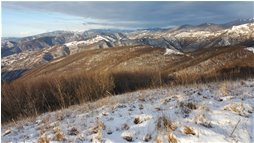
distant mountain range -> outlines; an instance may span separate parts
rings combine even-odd
[[[235,44],[249,40],[252,40],[251,33],[253,33],[253,25],[254,19],[242,19],[223,24],[204,23],[199,25],[183,25],[178,27],[165,29],[157,28],[135,30],[137,31],[110,29],[98,29],[90,30],[82,32],[58,31],[50,32],[32,36],[21,38],[2,38],[2,46],[1,48],[2,52],[1,56],[3,57],[22,52],[28,50],[36,50],[44,48],[50,48],[51,46],[68,44],[67,45],[75,46],[78,48],[74,43],[89,45],[93,44],[93,48],[105,48],[117,46],[132,45],[150,45],[156,47],[168,48],[172,48],[177,49],[183,51],[192,51],[199,48],[203,48],[211,46],[220,45],[224,45]]]
[[[223,24],[205,23],[198,25],[184,25],[172,28],[157,28],[133,30],[102,29],[95,29],[82,32],[60,31],[55,31],[27,37],[19,38],[12,37],[6,38],[2,38],[1,46],[2,68],[2,73],[11,70],[21,70],[22,71],[33,68],[37,66],[50,61],[86,50],[104,48],[127,46],[144,45],[159,48],[167,48],[179,53],[187,53],[206,48],[224,46],[233,45],[254,46],[254,19],[241,19]]]

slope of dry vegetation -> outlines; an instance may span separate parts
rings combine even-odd
[[[142,89],[157,87],[164,85],[186,84],[196,82],[206,82],[214,80],[221,80],[239,77],[249,77],[254,75],[254,54],[244,49],[245,47],[238,46],[220,47],[212,49],[206,49],[196,52],[183,55],[164,55],[165,49],[155,48],[144,46],[131,46],[127,47],[122,47],[107,49],[99,49],[86,51],[73,55],[71,55],[62,60],[57,60],[31,71],[19,79],[11,83],[2,84],[2,115],[2,122],[6,122],[15,119],[36,115],[45,112],[59,109],[67,107],[71,105],[84,103],[88,101],[93,101],[106,96]]]
[[[80,73],[58,77],[53,78],[48,76],[42,77],[37,78],[25,81],[18,81],[8,84],[2,84],[2,121],[6,121],[14,119],[23,116],[25,117],[39,114],[44,112],[51,111],[67,107],[71,105],[83,103],[89,101],[93,101],[110,95],[152,87],[159,86],[161,81],[162,77],[153,71],[143,70],[135,70],[131,71],[127,71],[108,73],[110,72],[100,73]]]

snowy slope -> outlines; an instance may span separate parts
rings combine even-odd
[[[169,55],[174,54],[179,55],[183,55],[183,53],[176,50],[174,50],[166,48],[166,50],[164,54],[165,55]]]
[[[102,40],[104,40],[108,42],[112,42],[116,41],[112,38],[108,36],[105,37],[98,35],[96,37],[83,41],[75,41],[64,44],[68,47],[73,46],[83,45],[81,44],[86,45],[88,45],[96,43]]]
[[[248,47],[245,49],[254,53],[254,48],[252,47]]]
[[[12,124],[2,126],[2,142],[19,142],[23,141],[34,142],[46,140],[54,141],[81,142],[126,142],[130,141],[135,142],[154,142],[158,141],[165,142],[172,141],[193,143],[196,142],[236,142],[249,143],[253,137],[253,131],[253,127],[254,83],[254,79],[244,80],[246,81],[212,83],[205,85],[197,85],[181,86],[173,88],[167,88],[139,91],[102,99],[96,102],[73,107],[59,111],[44,114],[33,120]]]

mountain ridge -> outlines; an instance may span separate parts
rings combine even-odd
[[[16,41],[2,41],[2,45],[1,49],[2,53],[2,75],[8,79],[9,76],[13,78],[13,73],[10,71],[26,71],[55,60],[63,58],[69,55],[73,55],[84,51],[104,48],[108,48],[126,46],[150,46],[156,48],[167,48],[172,50],[176,53],[189,53],[201,49],[208,49],[206,48],[234,45],[253,47],[254,45],[254,21],[253,23],[249,23],[233,26],[229,28],[224,28],[220,25],[208,23],[201,24],[196,26],[185,25],[174,28],[170,28],[167,30],[156,29],[148,30],[141,30],[124,33],[118,32],[108,32],[98,30],[86,32],[74,33],[76,32],[61,31],[39,34],[34,37],[32,36],[23,38]],[[249,21],[238,20],[241,22],[247,22]],[[5,74],[10,72],[12,75]],[[253,19],[248,20],[253,22]]]

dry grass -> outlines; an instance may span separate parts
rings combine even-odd
[[[183,133],[187,135],[191,134],[192,135],[196,135],[196,133],[195,133],[193,128],[191,127],[185,126],[183,130]]]
[[[161,140],[163,139],[160,135],[162,134],[166,136],[167,136],[166,141],[167,141],[170,143],[177,143],[178,141],[174,134],[173,133],[177,128],[177,127],[171,120],[164,116],[160,117],[159,116],[156,126],[158,133],[156,138],[156,142],[160,143],[165,142],[165,140]]]
[[[2,106],[2,122],[8,121],[22,117],[36,116],[42,113],[68,107],[75,104],[81,104],[90,101],[94,101],[107,96],[111,96],[115,94],[127,92],[136,90],[161,86],[161,83],[158,82],[161,77],[157,76],[156,71],[144,70],[145,69],[140,70],[136,69],[135,71],[121,71],[112,73],[108,72],[104,73],[78,73],[71,75],[67,75],[63,77],[42,77],[29,80],[21,82],[19,81],[8,84],[3,84],[2,87]]]
[[[189,102],[185,103],[187,102],[180,102],[179,105],[179,107],[184,116],[184,117],[188,117],[190,113],[192,110],[196,110],[197,108],[197,107],[196,103]]]
[[[194,121],[195,119],[195,123],[203,126],[207,128],[212,128],[211,122],[209,122],[206,116],[204,115],[206,114],[198,114],[197,116],[196,114]]]
[[[64,141],[65,139],[64,133],[59,129],[61,128],[56,128],[52,129],[54,130],[54,138],[53,139],[57,141]]]
[[[178,127],[176,125],[172,123],[172,121],[164,117],[162,120],[163,120],[163,124],[164,126],[167,130],[168,131],[176,131],[174,130]]]
[[[103,133],[103,129],[104,131],[106,127],[105,125],[102,121],[97,118],[95,127],[93,129],[93,133],[97,133],[96,134],[93,139],[93,142],[102,142]]]
[[[174,134],[171,132],[169,133],[168,134],[168,143],[178,143],[178,141]]]
[[[229,85],[231,84],[226,81],[224,81],[221,85],[219,89],[219,92],[221,96],[228,96],[229,94]]]
[[[163,143],[160,135],[158,134],[156,137],[156,143]]]
[[[177,127],[171,120],[164,116],[163,117],[159,117],[157,123],[156,128],[157,126],[157,130],[162,131],[164,129],[166,129],[166,131],[171,132],[171,131],[175,131]]]
[[[224,106],[224,110],[230,111],[236,113],[240,115],[243,115],[244,113],[245,108],[244,107],[242,102],[240,103],[232,103]]]
[[[40,136],[38,140],[38,143],[50,143],[50,141],[45,133],[44,135]]]

